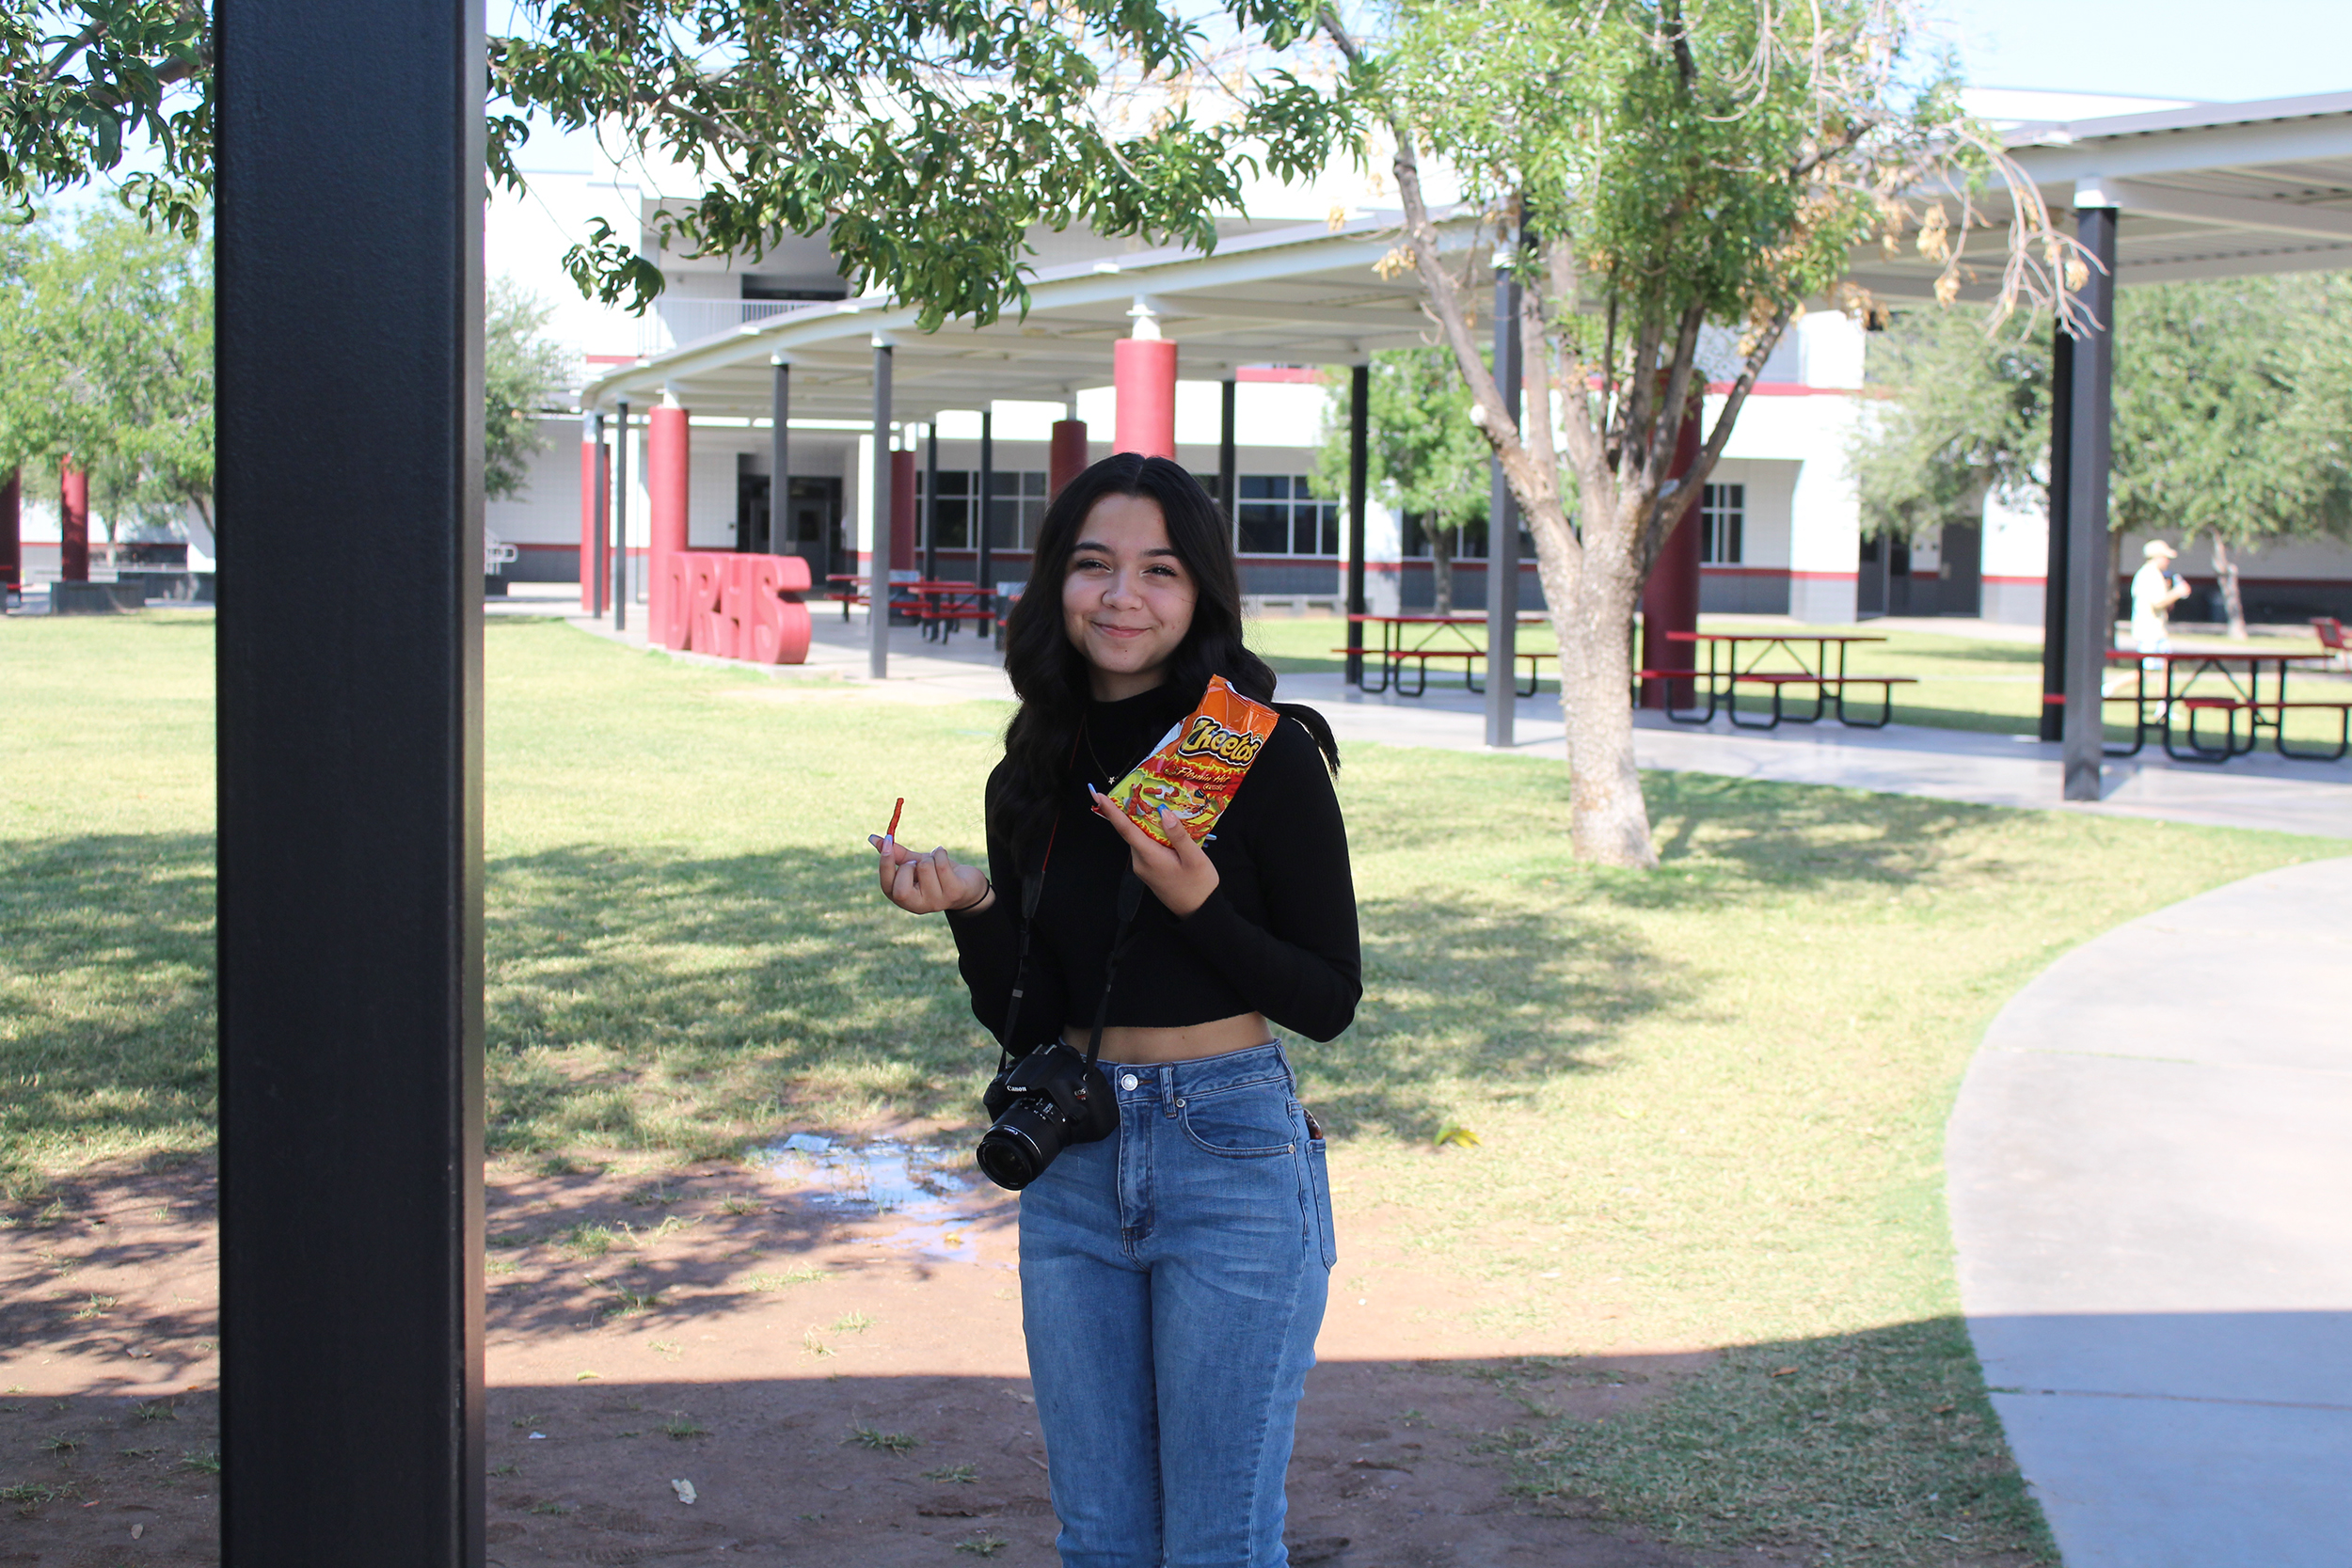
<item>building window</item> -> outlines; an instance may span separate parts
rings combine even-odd
[[[1241,554],[1337,557],[1340,552],[1340,502],[1314,496],[1308,475],[1239,475],[1239,503],[1236,510],[1236,547]]]
[[[998,470],[992,473],[991,551],[1026,551],[1032,548],[1046,508],[1048,474],[1042,470]],[[942,470],[939,474],[939,499],[936,547],[949,549],[971,549],[977,546],[972,524],[979,476],[976,470]],[[928,468],[918,468],[916,479],[918,537],[930,515],[927,491]]]
[[[1700,507],[1701,541],[1701,562],[1717,564],[1736,564],[1741,562],[1744,512],[1744,484],[1704,484]]]

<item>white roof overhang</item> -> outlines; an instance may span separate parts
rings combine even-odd
[[[773,360],[789,362],[794,417],[865,420],[872,415],[873,347],[879,339],[893,345],[894,415],[911,420],[1001,400],[1059,402],[1109,377],[1111,341],[1129,334],[1138,301],[1154,313],[1162,335],[1179,344],[1180,375],[1218,380],[1244,365],[1358,363],[1374,351],[1434,341],[1410,268],[1382,278],[1375,266],[1396,245],[1399,214],[1377,212],[1333,228],[1317,223],[1241,235],[1208,255],[1179,247],[1120,253],[1041,270],[1031,282],[1029,310],[980,327],[954,321],[929,334],[917,331],[915,309],[884,294],[805,305],[605,372],[582,389],[583,406],[608,409],[624,398],[642,406],[668,393],[699,414],[762,418],[771,409]],[[2076,198],[2119,208],[2118,284],[2352,266],[2352,92],[2016,127],[2006,140],[2063,228]],[[1939,267],[1912,253],[1885,259],[1875,248],[1856,253],[1851,277],[1883,300],[1931,298]],[[1978,238],[1982,257],[1962,295],[1989,299],[1999,282],[1999,239]],[[1443,244],[1460,253],[1476,244],[1479,226],[1467,214],[1443,226]],[[2005,198],[1979,200],[1982,220],[2006,224]],[[1483,281],[1483,257],[1461,257]]]
[[[2117,285],[2304,270],[2352,268],[2352,92],[2016,126],[2006,134],[2007,147],[2067,232],[2076,201],[2118,208]],[[1938,267],[1912,254],[1885,261],[1874,251],[1856,256],[1853,279],[1884,300],[1930,298]],[[2001,262],[1993,238],[1963,297],[1989,298],[1997,283]],[[2010,210],[2005,197],[1980,202],[1981,214],[2005,225]]]
[[[809,304],[609,372],[592,380],[582,393],[586,407],[609,408],[624,398],[641,406],[668,391],[695,413],[762,417],[771,409],[772,361],[789,362],[794,418],[869,419],[876,340],[893,346],[894,407],[898,418],[923,420],[944,409],[978,407],[997,400],[1060,402],[1110,377],[1110,342],[1131,334],[1138,301],[1153,314],[1162,336],[1179,345],[1180,373],[1189,379],[1222,379],[1242,366],[1355,363],[1377,350],[1434,341],[1410,270],[1383,280],[1375,266],[1396,245],[1399,215],[1363,214],[1337,228],[1312,223],[1229,240],[1211,255],[1176,247],[1104,255],[1092,261],[1041,269],[1031,281],[1026,316],[1009,312],[986,327],[952,321],[930,334],[917,330],[915,309],[884,295]],[[1460,253],[1472,245],[1475,226],[1466,218],[1443,226],[1442,243]],[[1461,256],[1483,277],[1483,257]]]

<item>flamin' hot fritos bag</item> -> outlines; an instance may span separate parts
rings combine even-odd
[[[1240,695],[1220,676],[1214,676],[1196,710],[1169,730],[1151,754],[1112,787],[1109,799],[1155,841],[1169,844],[1158,816],[1163,805],[1173,812],[1196,844],[1207,837],[1280,719],[1276,710]]]

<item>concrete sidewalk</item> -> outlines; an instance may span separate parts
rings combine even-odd
[[[1877,731],[1851,729],[1832,721],[1764,732],[1734,731],[1724,718],[1706,728],[1670,723],[1660,714],[1637,713],[1636,761],[1647,768],[1836,786],[2026,809],[2060,809],[2352,839],[2352,762],[2299,763],[2272,756],[2243,757],[2219,768],[2173,763],[2157,752],[2107,765],[2107,797],[2096,804],[2065,805],[2058,747],[2024,736],[1899,725]],[[844,623],[832,606],[818,606],[808,662],[782,673],[784,678],[823,677],[857,683],[880,699],[921,703],[1014,700],[993,646],[966,630],[934,644],[910,626],[892,629],[889,679],[870,683],[864,617]],[[1342,742],[1358,741],[1486,752],[1483,699],[1436,676],[1422,698],[1360,694],[1333,673],[1282,675],[1279,695],[1323,710]],[[1518,702],[1514,752],[1564,756],[1565,729],[1555,694]],[[512,599],[495,613],[564,613],[572,624],[609,637],[611,626],[578,616],[576,593],[568,601]],[[634,615],[626,641],[644,647],[643,616]]]
[[[2267,872],[2125,925],[2064,956],[2013,998],[1991,1025],[1961,1089],[1945,1157],[1963,1309],[2015,1455],[2048,1515],[2068,1568],[2341,1568],[2352,1560],[2352,859]]]

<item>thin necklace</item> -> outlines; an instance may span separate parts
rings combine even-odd
[[[1104,787],[1106,792],[1116,778],[1102,759],[1091,739],[1090,726],[1082,719],[1081,735],[1097,771],[1103,774],[1104,780]]]
[[[1113,771],[1103,760],[1091,738],[1090,725],[1082,718],[1081,726],[1081,737],[1097,770],[1104,776],[1103,789],[1107,793],[1115,781],[1133,768]],[[1148,756],[1152,753],[1147,751],[1143,755]]]

